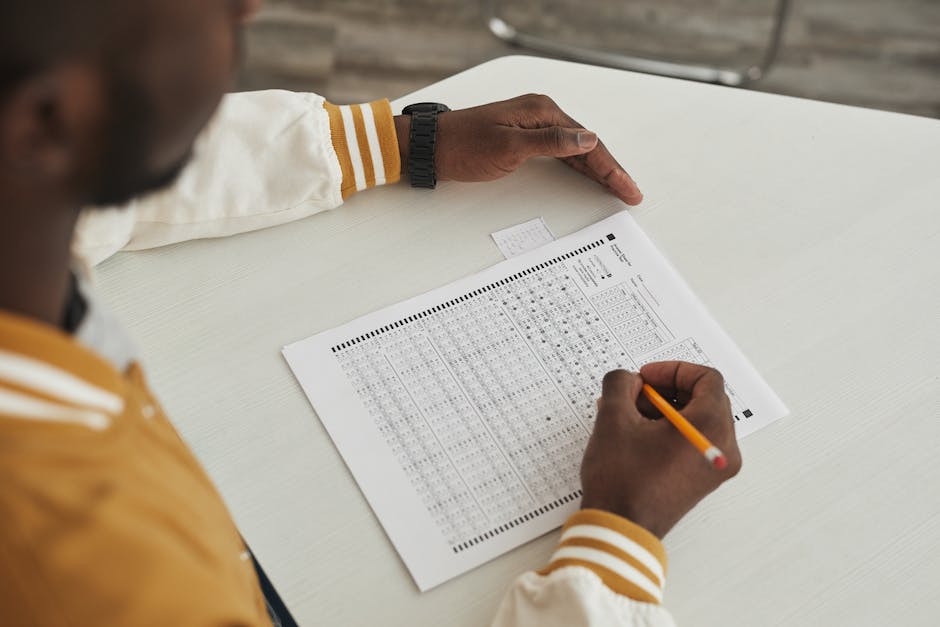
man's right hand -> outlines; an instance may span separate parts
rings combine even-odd
[[[595,426],[582,462],[581,475],[583,491],[582,507],[603,510],[625,517],[661,538],[700,500],[738,472],[741,466],[741,457],[735,437],[730,402],[724,391],[723,377],[717,370],[685,362],[660,362],[645,365],[638,374],[617,370],[605,375]],[[668,400],[672,400],[683,415],[724,452],[729,464],[724,470],[716,470],[640,393],[644,382],[649,384]]]

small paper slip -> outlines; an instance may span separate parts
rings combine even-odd
[[[506,259],[514,257],[556,240],[541,217],[529,221],[492,233],[491,236]]]
[[[561,525],[578,508],[581,495],[579,466],[592,426],[603,374],[618,367],[633,370],[650,361],[681,360],[712,365],[723,372],[739,438],[785,416],[787,409],[627,212],[621,212],[582,230],[463,279],[285,347],[284,356],[421,591],[429,589]]]

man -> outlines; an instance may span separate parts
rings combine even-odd
[[[417,118],[393,117],[386,101],[339,108],[312,94],[269,92],[224,96],[237,60],[237,30],[258,4],[247,0],[85,0],[6,0],[0,7],[0,473],[0,625],[271,625],[250,558],[217,492],[162,414],[118,325],[95,301],[74,263],[73,250],[91,264],[116,251],[256,229],[336,207],[353,191],[397,181],[402,170],[443,179],[479,181],[503,177],[532,156],[555,156],[602,184],[628,203],[640,202],[640,191],[600,142],[543,96],[531,96],[436,116],[436,143],[430,164],[410,155],[410,131]],[[560,547],[544,570],[523,574],[509,590],[495,617],[495,625],[672,624],[660,603],[666,567],[661,538],[693,505],[741,467],[720,374],[688,363],[648,364],[638,375],[616,370],[604,377],[595,428],[582,465],[583,509],[566,524]],[[716,472],[638,397],[643,380],[677,401],[685,415],[729,455],[729,469]],[[127,204],[124,208],[88,212],[79,223],[80,206]]]

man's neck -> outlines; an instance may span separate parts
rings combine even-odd
[[[62,322],[70,287],[71,241],[79,211],[44,211],[37,209],[9,209],[3,206],[0,210],[0,310],[6,310],[59,327]]]

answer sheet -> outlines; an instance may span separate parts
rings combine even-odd
[[[715,366],[724,373],[739,438],[785,416],[787,409],[627,212],[621,212],[582,230],[453,283],[285,347],[287,361],[419,588],[424,591],[557,527],[578,508],[580,497],[579,466],[592,426],[602,376],[614,368],[635,370],[649,361],[682,360]]]

